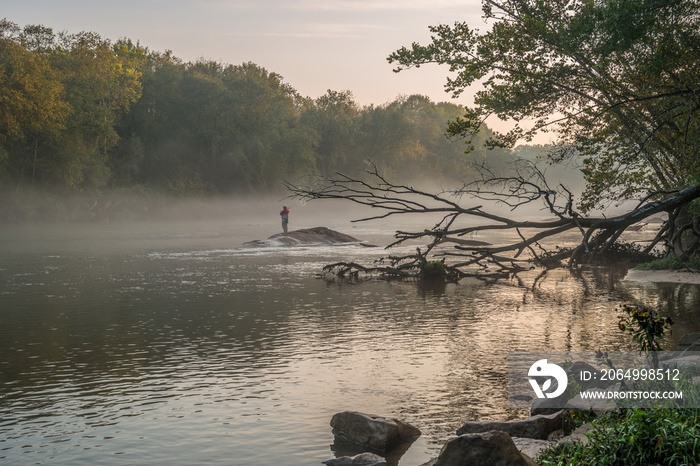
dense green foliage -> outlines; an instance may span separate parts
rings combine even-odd
[[[668,256],[663,258],[654,260],[640,265],[634,268],[640,270],[672,270],[689,269],[695,271],[700,270],[700,259],[696,257],[693,257],[688,260],[683,260],[677,256]]]
[[[691,371],[682,374],[680,380],[646,380],[632,381],[626,386],[628,390],[681,392],[683,397],[673,400],[653,400],[652,406],[629,408],[619,407],[603,414],[591,422],[592,428],[585,434],[588,442],[571,444],[560,443],[548,448],[536,460],[542,466],[571,466],[596,465],[615,466],[648,465],[700,465],[700,410],[685,406],[697,406],[699,394],[697,384],[690,379],[696,374]],[[661,350],[660,342],[673,322],[669,317],[662,317],[652,310],[631,306],[623,306],[622,310],[626,315],[620,317],[619,328],[624,332],[629,332],[640,351],[651,354],[654,368],[658,367],[658,356],[656,352]],[[620,399],[618,407],[624,403]]]
[[[589,440],[588,444],[578,444],[552,447],[536,459],[541,466],[575,466],[580,465],[621,466],[644,465],[696,465],[700,463],[700,413],[695,409],[644,409],[612,411],[594,422],[594,427],[588,434]]]
[[[273,192],[280,189],[280,181],[311,173],[327,175],[337,171],[356,172],[366,167],[362,161],[369,159],[386,174],[408,178],[427,177],[438,183],[470,178],[470,161],[506,164],[512,155],[508,150],[482,151],[466,157],[464,141],[446,139],[445,126],[464,112],[463,107],[448,103],[435,103],[420,95],[401,97],[385,105],[362,107],[355,103],[350,92],[331,91],[316,100],[300,96],[282,77],[254,64],[226,65],[211,61],[184,62],[169,53],[154,52],[125,38],[114,43],[93,33],[57,34],[43,26],[20,27],[6,20],[0,21],[0,188],[32,187],[77,191],[94,188],[131,188],[142,185],[179,195]],[[486,128],[479,137],[484,140],[490,135]]]
[[[491,115],[516,121],[514,129],[493,139],[491,145],[510,145],[539,131],[556,129],[562,146],[550,155],[559,159],[571,153],[583,155],[587,189],[581,206],[584,210],[638,194],[684,188],[696,184],[700,176],[700,67],[700,3],[694,0],[483,0],[483,8],[488,31],[481,32],[464,23],[431,27],[432,41],[429,45],[414,44],[399,50],[388,58],[397,65],[397,71],[430,63],[447,64],[453,73],[446,86],[457,95],[475,84],[484,87],[476,93],[474,105],[449,127],[452,134],[473,135]]]

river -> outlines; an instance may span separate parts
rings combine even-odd
[[[113,223],[109,224],[0,226],[0,461],[4,464],[106,464],[315,465],[334,456],[330,419],[336,411],[355,410],[400,418],[422,429],[423,435],[400,459],[401,466],[418,465],[437,455],[444,440],[465,421],[480,419],[515,419],[527,413],[507,408],[506,363],[507,351],[633,349],[630,337],[617,330],[618,305],[637,299],[665,310],[677,320],[669,347],[684,333],[700,330],[698,286],[625,282],[621,269],[589,269],[572,276],[568,271],[554,271],[537,281],[537,270],[523,275],[523,285],[513,279],[489,284],[470,279],[438,289],[397,281],[327,282],[316,277],[324,264],[344,259],[370,263],[386,251],[358,246],[274,248],[244,248],[242,242],[275,233],[277,226],[220,219],[216,221]],[[325,225],[381,245],[389,243],[395,224],[350,224],[339,218]]]

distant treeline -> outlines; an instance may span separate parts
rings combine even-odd
[[[449,103],[435,103],[420,95],[401,97],[385,105],[358,106],[349,91],[331,91],[316,100],[302,96],[278,75],[252,63],[227,65],[211,61],[184,62],[168,52],[154,52],[125,38],[114,43],[90,32],[57,34],[42,25],[21,27],[4,19],[0,23],[0,187],[58,188],[69,191],[99,188],[154,187],[176,194],[260,193],[278,190],[282,179],[294,179],[307,173],[327,175],[337,171],[357,172],[367,159],[375,163],[382,173],[406,179],[428,176],[439,182],[469,179],[473,162],[506,166],[514,155],[506,149],[485,150],[474,140],[475,150],[466,156],[464,141],[448,140],[444,134],[447,122],[463,115],[463,107]]]

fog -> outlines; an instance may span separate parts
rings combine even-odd
[[[279,214],[283,204],[290,208],[290,230],[323,226],[384,246],[392,242],[395,230],[420,231],[431,228],[443,218],[441,214],[410,214],[392,215],[382,219],[359,222],[358,220],[385,214],[385,210],[369,208],[348,200],[318,200],[306,201],[290,197],[290,193],[283,191],[267,196],[228,196],[191,198],[183,199],[162,195],[113,190],[96,194],[40,195],[36,191],[15,192],[13,198],[0,205],[1,232],[0,253],[31,252],[109,254],[139,249],[144,251],[174,247],[203,248],[238,248],[248,241],[264,239],[282,231]],[[438,184],[427,178],[404,183],[429,193],[438,193],[466,208],[481,206],[483,211],[516,220],[545,220],[553,217],[540,200],[513,209],[503,203],[474,198],[467,195],[456,197],[448,192],[461,186]],[[560,180],[579,198],[584,185],[581,172],[572,167],[543,167],[550,188],[558,186]],[[452,227],[461,228],[494,222],[487,219],[463,215]],[[611,216],[633,208],[633,201],[610,209],[604,215]],[[436,204],[427,199],[416,199],[428,206]]]
[[[53,254],[115,254],[170,249],[225,249],[242,247],[244,242],[266,238],[282,231],[279,213],[285,203],[291,208],[289,230],[325,226],[355,236],[354,231],[364,230],[351,221],[365,216],[369,211],[346,201],[315,201],[307,203],[276,197],[228,198],[185,200],[159,198],[112,210],[112,216],[78,216],[77,220],[48,222],[44,217],[32,222],[25,222],[0,224],[0,254],[40,253]],[[97,201],[86,198],[78,204],[86,206]],[[97,203],[116,202],[103,199]],[[76,203],[78,199],[72,198],[70,203]],[[367,225],[369,229],[379,225]]]
[[[357,220],[386,212],[361,206],[348,200],[315,200],[307,202],[277,197],[242,198],[225,198],[190,200],[161,199],[149,203],[141,202],[133,212],[124,207],[112,209],[112,216],[101,215],[92,217],[83,214],[73,221],[42,221],[0,224],[0,253],[7,254],[35,253],[58,254],[112,254],[173,248],[222,249],[243,247],[243,242],[266,238],[282,231],[279,213],[285,203],[290,209],[289,230],[324,226],[382,246],[388,245],[393,239],[393,232],[397,230],[421,230],[432,227],[443,217],[439,215],[411,214],[393,215],[383,219],[358,222]],[[464,217],[459,224],[465,226],[484,221],[470,217]],[[93,200],[86,199],[79,204],[84,206],[117,201]],[[489,211],[510,215],[507,208],[493,205]],[[482,201],[476,202],[463,198],[460,203],[465,206],[484,205]],[[537,208],[527,215],[544,215]]]

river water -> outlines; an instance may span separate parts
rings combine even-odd
[[[618,305],[637,299],[665,310],[677,321],[669,346],[684,333],[700,330],[700,296],[698,286],[625,282],[624,270],[592,269],[575,274],[556,270],[537,280],[538,271],[525,274],[523,279],[490,283],[468,280],[441,288],[423,288],[415,283],[376,281],[330,283],[316,277],[324,264],[345,259],[370,263],[386,251],[358,246],[274,248],[243,248],[242,242],[275,233],[276,225],[222,221],[63,225],[7,226],[0,228],[0,458],[1,464],[131,464],[314,465],[335,456],[329,418],[338,411],[355,410],[400,418],[420,428],[424,434],[400,459],[401,466],[418,465],[437,455],[444,440],[465,421],[479,419],[510,420],[527,414],[507,408],[506,360],[508,351],[633,349],[630,338],[617,330]],[[322,224],[379,244],[388,244],[395,224],[350,225],[339,220]]]

